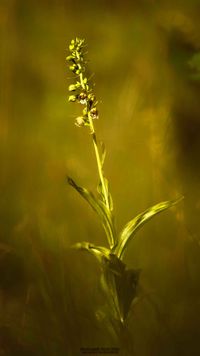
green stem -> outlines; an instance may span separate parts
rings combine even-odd
[[[92,132],[92,138],[95,152],[97,164],[99,175],[102,186],[102,188],[105,199],[106,206],[108,209],[109,211],[109,203],[107,191],[105,184],[105,182],[103,174],[101,162],[98,148],[96,135],[94,130],[94,126],[92,120],[92,119],[89,114],[89,120]]]
[[[93,143],[96,157],[97,164],[98,170],[99,175],[102,186],[102,189],[105,200],[106,207],[107,207],[109,211],[109,204],[108,195],[103,174],[101,161],[97,143],[97,139],[94,127],[93,120],[89,112],[88,115],[88,116],[90,128],[92,136]],[[84,74],[80,73],[80,82],[83,89],[84,91],[85,89],[85,85],[83,81],[83,75]]]

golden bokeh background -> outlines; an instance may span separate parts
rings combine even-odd
[[[1,190],[0,203],[0,355],[81,355],[80,347],[91,347],[118,346],[120,355],[155,356],[194,356],[200,353],[199,339],[200,333],[200,247],[199,224],[200,202],[200,107],[199,103],[200,85],[200,4],[198,0],[173,1],[155,0],[130,1],[14,0],[0,0],[1,49],[0,64],[0,145],[1,165],[0,184]],[[95,122],[98,137],[104,141],[107,149],[105,173],[109,180],[115,206],[115,213],[118,230],[135,215],[155,203],[184,195],[185,201],[149,222],[131,243],[125,259],[128,266],[142,269],[140,298],[127,322],[127,329],[119,341],[108,321],[93,317],[104,301],[98,283],[100,272],[94,259],[81,252],[67,250],[70,245],[79,241],[88,241],[106,246],[106,239],[98,220],[88,206],[66,183],[66,175],[72,176],[79,184],[95,191],[98,178],[91,138],[87,129],[75,127],[74,120],[80,109],[68,101],[68,85],[73,82],[65,60],[71,39],[77,36],[87,39],[89,64],[99,104],[99,120]]]

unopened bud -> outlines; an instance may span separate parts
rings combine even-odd
[[[68,99],[69,102],[75,102],[77,99],[78,98],[74,95],[70,95]]]
[[[75,42],[76,41],[72,40],[69,46],[69,50],[72,51],[74,49],[75,45]]]
[[[72,61],[73,62],[75,58],[74,57],[73,55],[70,55],[66,57],[67,62],[68,61]]]
[[[68,86],[70,87],[68,89],[71,93],[71,91],[75,91],[77,89],[76,85],[72,84]]]
[[[77,64],[74,64],[70,66],[69,69],[74,73],[76,73],[78,69],[79,68]]]

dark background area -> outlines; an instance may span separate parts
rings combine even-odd
[[[200,85],[200,2],[196,0],[175,1],[155,0],[130,1],[0,0],[0,7],[0,154],[1,160],[0,193],[0,355],[79,356],[81,347],[120,347],[119,355],[152,356],[195,356],[200,354],[200,245],[199,224],[200,202],[200,107],[199,103]],[[183,202],[149,222],[130,245],[125,260],[128,266],[142,269],[138,303],[133,306],[124,331],[117,336],[108,311],[103,313],[106,302],[100,287],[100,269],[93,257],[81,252],[70,250],[69,246],[79,241],[87,241],[106,246],[106,238],[96,217],[87,205],[66,183],[66,176],[71,175],[80,184],[94,190],[98,179],[92,144],[87,129],[74,126],[74,120],[80,109],[67,102],[68,86],[72,81],[65,59],[68,54],[68,43],[76,36],[87,39],[89,63],[99,104],[99,120],[95,122],[98,135],[105,142],[107,150],[105,173],[109,180],[113,197],[118,230],[135,215],[161,200],[173,199],[180,195],[186,197]]]

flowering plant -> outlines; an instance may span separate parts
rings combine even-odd
[[[116,319],[123,323],[128,315],[132,303],[136,296],[140,270],[128,269],[123,261],[126,250],[129,243],[139,229],[154,216],[178,203],[183,198],[161,202],[149,208],[135,217],[127,223],[121,232],[117,234],[114,221],[113,206],[112,198],[109,187],[108,181],[105,177],[103,169],[106,154],[105,145],[97,140],[94,124],[94,120],[99,118],[96,98],[86,73],[85,46],[85,40],[77,38],[72,40],[69,46],[70,55],[66,58],[69,65],[69,70],[74,74],[75,82],[69,85],[69,101],[78,103],[83,107],[81,115],[75,119],[75,124],[79,127],[88,127],[92,138],[96,158],[99,177],[99,181],[96,195],[90,191],[78,185],[72,178],[68,177],[68,182],[89,204],[99,217],[106,234],[109,247],[97,246],[89,242],[82,242],[76,243],[73,247],[79,249],[86,250],[95,256],[100,263],[102,270],[102,286],[105,292],[111,297],[110,301],[113,307]]]

